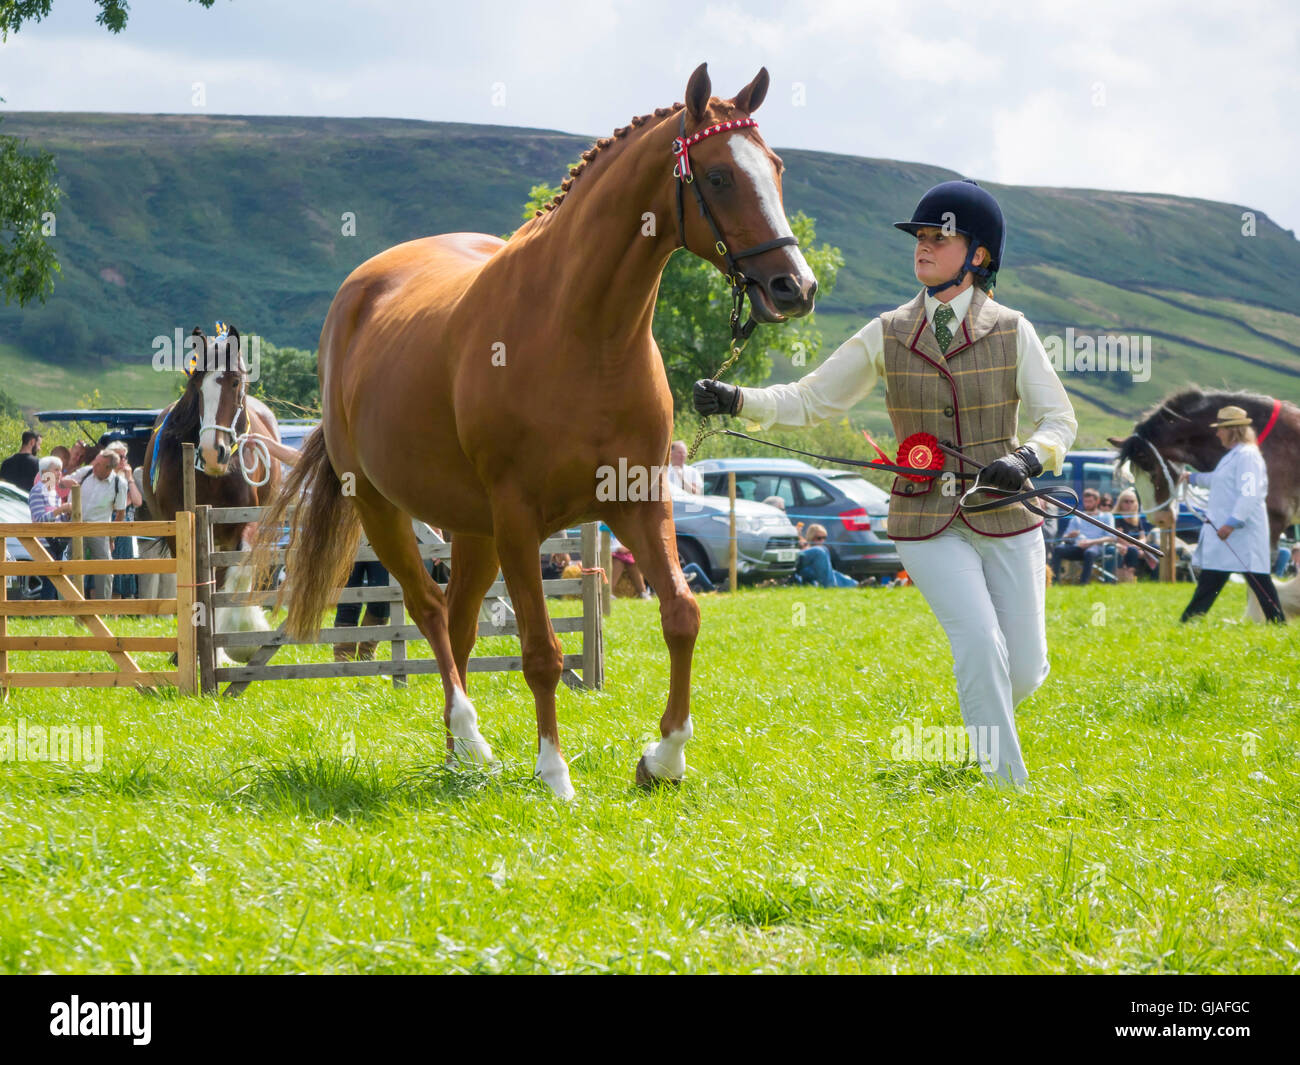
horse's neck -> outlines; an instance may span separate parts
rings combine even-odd
[[[675,114],[630,130],[627,143],[602,149],[612,155],[603,161],[598,155],[574,182],[561,204],[523,236],[518,254],[539,258],[539,270],[584,321],[584,332],[607,350],[618,350],[621,343],[649,334],[660,277],[669,257],[678,244],[671,146],[679,116]]]

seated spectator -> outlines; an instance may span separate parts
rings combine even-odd
[[[1081,561],[1082,567],[1079,584],[1086,584],[1090,582],[1094,565],[1103,553],[1105,545],[1114,541],[1113,537],[1107,536],[1099,529],[1075,515],[1071,515],[1066,519],[1062,519],[1060,540],[1052,553],[1053,581],[1060,583],[1060,566],[1063,561],[1070,560]],[[1096,489],[1086,488],[1082,494],[1083,511],[1098,519],[1109,522],[1112,516],[1099,510],[1100,494]]]
[[[827,537],[827,531],[822,525],[814,523],[808,527],[807,540],[808,546],[800,552],[796,563],[795,582],[802,585],[810,584],[829,588],[856,587],[857,583],[853,578],[834,570],[829,550],[825,545]]]
[[[611,573],[610,577],[611,587],[615,596],[647,599],[652,596],[632,554],[614,539],[611,543]],[[620,586],[625,577],[631,591],[620,590]]]
[[[55,487],[62,474],[62,461],[52,454],[39,460],[39,474],[29,493],[28,500],[30,516],[33,522],[56,522],[67,521],[71,506],[60,501]],[[40,539],[53,561],[62,561],[69,541],[65,538],[50,537]],[[55,587],[49,577],[42,576],[40,600],[53,600],[57,598]]]
[[[1131,489],[1126,489],[1119,494],[1113,523],[1115,527],[1145,543],[1149,543],[1153,527],[1140,512],[1136,493]],[[1119,547],[1120,554],[1117,569],[1117,579],[1121,582],[1132,582],[1141,577],[1155,577],[1158,564],[1156,559],[1134,546],[1121,543]]]
[[[541,559],[541,571],[543,580],[561,579],[570,564],[570,556],[563,552],[557,552]]]

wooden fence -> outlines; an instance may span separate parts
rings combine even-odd
[[[215,694],[225,682],[224,696],[238,696],[255,680],[327,678],[391,675],[395,686],[404,686],[409,675],[438,672],[436,659],[409,656],[409,644],[425,640],[417,626],[406,622],[401,588],[395,580],[388,586],[336,589],[332,603],[390,603],[391,614],[388,625],[325,628],[313,640],[293,640],[281,626],[274,631],[215,632],[215,608],[256,604],[269,607],[278,596],[275,590],[248,592],[219,590],[215,574],[226,567],[250,564],[252,551],[218,551],[213,548],[213,529],[215,525],[260,521],[263,508],[214,508],[200,505],[196,509],[196,564],[198,598],[210,623],[200,628],[196,642],[201,692]],[[547,595],[576,595],[582,598],[582,615],[551,618],[555,632],[582,632],[582,651],[563,655],[563,679],[571,688],[602,688],[604,674],[602,579],[609,562],[601,563],[601,544],[596,523],[582,526],[579,536],[554,536],[541,545],[539,554],[561,552],[581,554],[583,574],[580,578],[545,580],[542,587]],[[359,641],[391,643],[391,658],[364,661],[270,664],[278,649],[287,645],[355,643]],[[498,579],[488,590],[479,621],[479,636],[519,636],[503,580]],[[470,657],[469,672],[522,670],[522,656],[516,654]],[[416,525],[421,559],[450,561],[451,545],[435,537],[427,526]],[[216,665],[217,650],[256,647],[247,665]],[[377,559],[364,539],[355,558],[357,562]],[[274,561],[283,563],[284,549],[276,549]]]
[[[0,561],[0,692],[7,696],[10,687],[151,687],[169,682],[186,695],[196,692],[196,629],[192,622],[195,593],[194,560],[194,515],[180,511],[175,521],[34,523],[0,524],[0,545],[8,537],[16,537],[31,557],[31,561]],[[84,576],[173,572],[178,579],[175,599],[85,599],[80,578]],[[75,548],[87,537],[117,537],[122,536],[175,537],[175,558],[145,559],[82,559]],[[59,652],[106,651],[118,668],[110,671],[17,672],[9,669],[9,651]],[[115,636],[103,619],[111,615],[175,615],[175,636]],[[57,617],[72,616],[91,633],[86,636],[46,635],[20,636],[8,633],[9,617]],[[8,600],[7,581],[10,576],[49,578],[63,598],[55,600]],[[174,652],[178,658],[174,670],[141,670],[131,655],[132,651]],[[68,561],[54,562],[39,538],[55,535],[73,538],[74,554]]]

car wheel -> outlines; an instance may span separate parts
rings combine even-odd
[[[699,566],[710,579],[714,579],[707,556],[701,547],[692,540],[677,538],[677,548],[680,562],[683,567],[692,563]]]

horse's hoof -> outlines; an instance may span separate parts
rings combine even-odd
[[[540,743],[540,748],[535,770],[535,776],[541,779],[551,790],[556,797],[564,801],[570,801],[575,797],[576,793],[571,781],[568,765],[555,747],[548,740],[544,739]]]
[[[644,756],[642,756],[636,765],[635,782],[638,787],[649,790],[653,789],[659,786],[668,785],[675,788],[680,786],[681,778],[656,777],[649,770]]]

